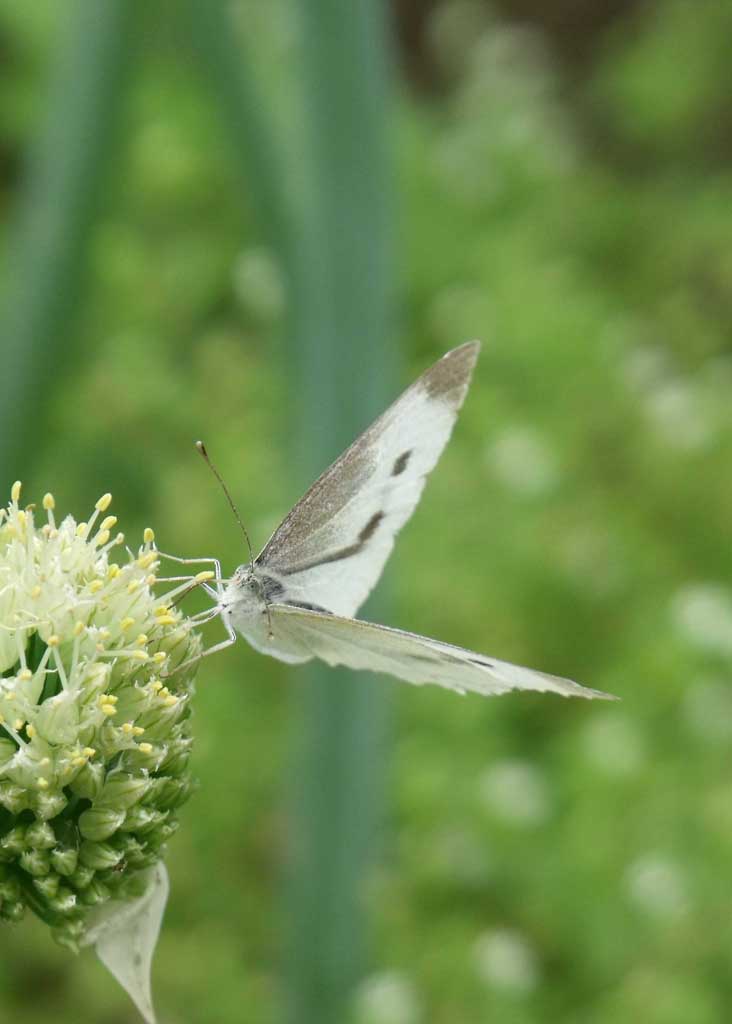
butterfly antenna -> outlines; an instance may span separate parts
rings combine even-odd
[[[250,558],[250,565],[253,565],[254,560],[252,547],[248,533],[224,480],[210,458],[203,442],[199,440],[195,442],[195,446],[205,461],[219,483],[222,489],[245,538],[249,552]]]

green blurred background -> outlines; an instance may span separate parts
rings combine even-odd
[[[455,435],[385,573],[388,621],[620,694],[621,705],[595,705],[527,694],[487,701],[343,675],[334,683],[260,657],[242,643],[202,665],[198,681],[196,769],[201,785],[168,852],[173,889],[153,974],[160,1021],[253,1024],[544,1024],[710,1024],[728,1018],[732,978],[731,592],[732,180],[732,7],[719,2],[396,0],[392,3],[291,0],[144,4],[0,1],[0,200],[4,233],[0,462],[3,492],[21,475],[29,501],[52,489],[60,509],[82,518],[106,489],[128,536],[151,524],[164,551],[220,556],[228,573],[246,557],[235,523],[190,442],[205,437],[259,545],[308,481],[400,387],[451,346],[480,336],[484,351]],[[54,944],[38,921],[0,931],[0,1013],[17,1024],[134,1022],[133,1008],[89,952],[75,959]],[[297,867],[303,843],[316,863]]]

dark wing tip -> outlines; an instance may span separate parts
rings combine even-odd
[[[458,408],[464,399],[480,349],[480,341],[471,341],[457,347],[446,354],[420,377],[416,383],[424,388],[432,398],[439,399]]]

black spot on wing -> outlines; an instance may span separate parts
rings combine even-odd
[[[412,452],[411,448],[400,454],[393,464],[391,476],[399,476],[406,468],[409,462]]]
[[[384,517],[384,512],[380,511],[374,513],[365,526],[361,529],[356,542],[346,547],[330,553],[306,563],[280,570],[285,575],[295,575],[318,566],[343,560],[358,554],[373,535]]]
[[[382,511],[378,511],[373,515],[365,526],[361,531],[359,535],[359,547],[367,542],[373,535],[384,517],[384,513]]]
[[[468,660],[472,663],[482,667],[490,669],[494,668],[493,663],[484,658],[474,657],[470,657]]]
[[[332,614],[329,610],[319,605],[303,601],[287,600],[286,605],[291,607],[328,614]]]

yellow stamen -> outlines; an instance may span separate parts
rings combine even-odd
[[[50,493],[46,493],[42,500],[42,505],[45,511],[50,511],[54,510],[55,506],[55,501],[54,496]]]
[[[32,599],[36,599],[42,594],[42,589],[40,585],[36,585],[30,590],[30,595]]]
[[[13,727],[16,731],[20,731],[23,727],[25,723],[22,718],[16,718],[13,723]]]
[[[155,540],[155,535],[153,529],[149,527],[146,527],[143,534],[143,539],[145,543],[151,543]]]
[[[126,631],[135,623],[135,619],[131,617],[126,617],[121,620],[120,624],[120,628],[122,632]]]
[[[89,584],[90,593],[95,594],[99,592],[103,588],[104,584],[102,580],[96,579]]]
[[[137,660],[142,661],[148,661],[150,657],[146,650],[138,649],[131,653],[131,656]]]
[[[26,667],[18,672],[17,678],[22,681],[27,681],[33,678],[33,674],[30,669]]]
[[[111,503],[112,499],[111,493],[106,493],[96,502],[95,507],[99,512],[105,512],[108,508]]]
[[[143,735],[145,731],[144,727],[137,726],[133,726],[132,732],[134,736],[138,736]]]
[[[110,579],[115,579],[120,573],[120,569],[119,565],[115,563],[111,563],[108,568],[107,574]]]
[[[60,637],[54,633],[53,635],[49,636],[47,640],[47,646],[51,647],[55,647],[59,646],[60,642]]]
[[[84,623],[80,621],[77,621],[74,626],[73,631],[73,636],[77,637],[81,636],[84,632],[86,628]]]
[[[113,716],[117,713],[117,709],[114,705],[109,703],[101,704],[101,710],[104,715],[109,716]]]
[[[83,755],[88,758],[93,758],[96,753],[96,749],[91,747],[85,747],[82,751]]]
[[[168,614],[166,615],[162,615],[157,617],[157,624],[162,626],[169,625],[174,625],[178,621],[174,615]]]
[[[118,520],[116,516],[111,515],[106,517],[105,517],[100,525],[100,532],[107,531],[111,530],[116,524]]]
[[[27,736],[32,739],[36,734],[35,727],[31,724],[29,724],[26,729]]]
[[[158,559],[157,551],[150,551],[136,559],[140,568],[147,569]]]
[[[37,784],[39,788],[44,790],[49,787],[49,783],[47,779],[40,777]]]
[[[99,545],[105,545],[109,540],[110,534],[109,530],[101,529],[98,534],[96,540]]]
[[[11,488],[11,498],[12,502],[17,503],[21,493],[22,485],[21,481],[15,481]]]
[[[127,589],[127,592],[130,594],[134,593],[138,588],[139,590],[140,582],[138,579],[134,579],[129,582]]]
[[[138,749],[144,754],[149,754],[152,752],[153,748],[151,744],[147,742],[139,743]]]
[[[167,658],[166,652],[158,651],[153,655],[152,660],[157,664],[161,664],[165,662]]]
[[[214,578],[216,574],[212,571],[208,570],[206,571],[202,571],[196,574],[194,578],[195,582],[205,582]]]

